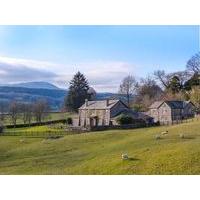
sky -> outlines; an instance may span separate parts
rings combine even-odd
[[[132,75],[138,78],[145,77],[152,74],[154,70],[163,69],[169,72],[184,70],[188,59],[199,51],[199,43],[200,35],[198,26],[171,26],[0,26],[0,84],[9,84],[33,81],[46,81],[52,83],[61,88],[68,89],[69,82],[77,71],[83,72],[90,84],[97,92],[117,92],[121,81],[126,75]]]

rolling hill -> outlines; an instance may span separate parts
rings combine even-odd
[[[57,87],[52,84],[45,82],[29,82],[27,83],[22,83],[3,86],[0,86],[0,101],[2,101],[8,103],[14,100],[21,102],[26,102],[28,103],[33,102],[39,99],[45,99],[49,104],[53,111],[54,110],[58,110],[62,107],[64,100],[64,99],[68,92],[67,90],[61,89]],[[106,98],[117,97],[117,94],[111,93],[97,93],[97,99],[104,99]]]
[[[42,89],[52,89],[56,90],[61,89],[52,84],[47,82],[23,82],[25,83],[21,83],[9,85],[6,86],[17,87],[29,88]]]

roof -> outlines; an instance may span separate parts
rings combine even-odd
[[[164,103],[166,103],[170,108],[175,109],[182,109],[187,105],[192,102],[189,101],[157,101],[153,103],[149,108],[151,109],[158,108]]]
[[[160,107],[160,105],[165,101],[156,101],[148,108],[152,109]]]
[[[79,109],[109,109],[111,108],[119,102],[121,101],[119,100],[108,100],[108,106],[105,104],[107,104],[107,100],[99,100],[95,101],[88,101],[88,105],[87,107],[85,102]]]
[[[186,105],[184,101],[165,101],[166,104],[173,109],[183,109],[185,106]]]
[[[123,114],[126,115],[127,115],[133,118],[134,119],[141,119],[146,120],[151,118],[153,118],[149,116],[144,113],[135,111],[130,109],[125,109],[116,114],[113,118],[119,117],[118,116]]]

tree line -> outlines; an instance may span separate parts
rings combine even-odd
[[[186,69],[182,71],[173,72],[167,74],[165,70],[157,70],[153,72],[153,74],[145,78],[141,78],[139,81],[132,75],[125,77],[120,85],[119,89],[119,93],[127,96],[127,102],[129,106],[137,110],[143,111],[147,111],[149,106],[155,101],[160,100],[190,100],[194,103],[196,107],[198,112],[200,111],[200,52],[190,58],[186,64]],[[131,102],[130,97],[133,97]]]
[[[122,95],[125,99],[128,106],[136,110],[141,111],[147,111],[149,106],[155,101],[160,100],[190,100],[194,103],[197,108],[197,111],[200,111],[200,52],[190,58],[186,64],[185,70],[176,72],[168,73],[164,70],[156,70],[150,75],[144,78],[138,79],[133,75],[129,75],[126,77],[124,77],[119,87],[118,93],[121,98]],[[69,90],[68,94],[65,99],[65,108],[68,110],[77,112],[79,107],[85,102],[85,99],[92,100],[96,98],[96,93],[93,89],[92,92],[87,79],[81,72],[77,72],[74,76],[70,83]]]
[[[3,122],[6,120],[6,116],[9,116],[10,120],[13,125],[15,125],[17,124],[17,120],[21,119],[22,120],[24,124],[30,124],[34,121],[38,123],[42,122],[42,121],[46,115],[49,111],[49,107],[47,101],[40,99],[42,100],[37,100],[36,102],[30,103],[22,103],[17,101],[13,101],[8,104],[9,103],[4,102],[0,102],[0,121]]]

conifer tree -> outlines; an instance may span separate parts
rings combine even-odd
[[[69,91],[68,89],[68,94],[65,100],[65,106],[67,109],[68,110],[73,111],[77,111],[80,106],[85,102],[85,98],[86,99],[90,100],[90,95],[88,94],[89,86],[88,82],[84,75],[82,73],[78,72],[74,75],[73,79],[70,82]]]

